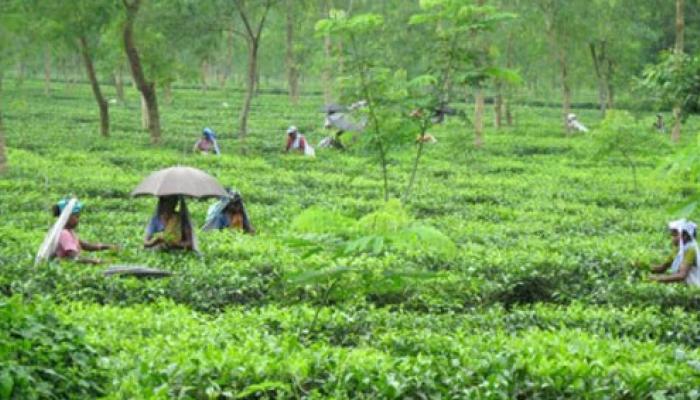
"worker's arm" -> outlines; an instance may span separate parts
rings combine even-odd
[[[63,258],[66,259],[72,260],[79,263],[96,265],[102,263],[102,261],[98,259],[90,258],[80,257],[77,251],[71,250],[69,250]]]
[[[118,250],[118,246],[111,244],[101,244],[103,243],[92,244],[81,240],[80,245],[83,250],[91,251],[114,250],[114,251]]]
[[[654,275],[649,278],[655,281],[666,283],[680,282],[685,281],[689,272],[691,268],[690,264],[684,261],[681,265],[678,272],[676,273],[665,275]]]
[[[652,273],[662,273],[666,271],[671,265],[672,261],[667,261],[663,263],[652,267],[651,269]]]
[[[189,227],[182,227],[182,237],[179,242],[170,244],[170,248],[176,248],[188,250],[193,248],[192,232]]]
[[[292,145],[293,141],[291,138],[288,138],[285,150],[285,152],[289,152],[290,149]]]
[[[153,237],[144,241],[144,247],[147,248],[151,248],[156,246],[157,245],[164,243],[164,238],[160,235]]]

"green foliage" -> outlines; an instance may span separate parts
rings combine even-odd
[[[82,329],[100,376],[85,380],[103,388],[105,398],[311,397],[322,398],[546,398],[559,396],[586,398],[692,397],[697,387],[698,289],[647,282],[648,266],[664,259],[671,250],[664,229],[668,206],[681,202],[695,190],[693,180],[657,175],[655,167],[671,150],[648,141],[634,155],[641,191],[634,192],[627,164],[617,157],[583,158],[603,131],[566,138],[559,134],[558,109],[519,106],[520,126],[511,130],[486,130],[493,136],[481,152],[465,151],[460,123],[434,127],[440,142],[425,153],[415,191],[404,203],[377,200],[382,191],[379,172],[367,166],[367,154],[357,147],[344,152],[319,151],[314,161],[279,154],[288,120],[317,121],[319,97],[302,96],[299,106],[289,106],[286,94],[262,92],[252,113],[247,155],[241,155],[229,132],[221,130],[222,157],[197,157],[188,152],[201,131],[201,120],[222,121],[221,101],[231,101],[226,91],[175,89],[178,102],[164,106],[164,125],[171,133],[160,148],[152,148],[136,129],[138,114],[126,104],[113,107],[116,132],[110,141],[95,140],[88,86],[55,84],[56,99],[42,96],[40,83],[29,81],[21,91],[9,84],[7,107],[8,156],[14,168],[0,180],[0,293],[35,302],[43,295],[52,303],[46,310],[59,316],[59,326]],[[159,253],[142,250],[143,228],[155,205],[154,199],[130,199],[129,192],[147,173],[174,163],[198,167],[242,191],[257,236],[220,232],[199,233],[203,258],[181,253]],[[169,279],[104,278],[104,267],[52,262],[32,269],[33,254],[52,221],[49,205],[67,193],[77,194],[86,205],[78,231],[82,240],[122,244],[121,252],[99,254],[109,263],[142,264],[174,272]],[[389,170],[393,180],[406,181],[415,155],[414,145],[396,145]],[[197,225],[203,221],[210,201],[193,201],[188,204]],[[627,129],[636,123],[619,114],[603,125]],[[581,111],[580,118],[598,127],[597,110]],[[326,134],[310,128],[306,133],[312,144]],[[697,129],[697,119],[690,118],[687,126]],[[51,130],[36,120],[51,121]],[[44,307],[40,301],[22,307]],[[73,386],[81,379],[69,374]]]
[[[331,35],[349,43],[343,57],[349,66],[344,75],[337,78],[342,91],[341,98],[349,103],[361,99],[367,101],[367,106],[360,113],[368,123],[360,139],[374,155],[382,171],[384,200],[388,202],[390,195],[389,174],[390,154],[397,145],[407,142],[406,138],[410,136],[404,116],[406,99],[408,95],[407,86],[408,81],[406,71],[389,65],[388,60],[382,56],[383,49],[379,38],[382,33],[384,20],[381,16],[370,13],[349,17],[343,12],[333,11],[328,19],[321,20],[316,25],[317,35]]]
[[[51,312],[48,306],[38,303],[25,303],[19,296],[9,297],[0,297],[0,399],[86,398],[93,398],[103,393],[103,386],[105,382],[105,372],[98,363],[98,356],[95,350],[85,342],[82,332],[71,325],[61,321]]]
[[[297,215],[291,223],[292,230],[299,233],[314,233],[342,235],[349,231],[353,224],[352,220],[339,214],[323,208],[315,206],[307,209]]]
[[[697,396],[697,363],[700,353],[690,345],[697,337],[697,317],[677,310],[667,313],[654,308],[640,310],[541,306],[515,309],[508,313],[496,308],[461,316],[397,313],[371,308],[322,308],[320,312],[307,307],[282,308],[271,306],[253,310],[235,309],[212,319],[171,303],[161,302],[155,305],[121,308],[79,304],[63,307],[63,318],[89,327],[88,338],[95,347],[115,349],[106,362],[116,377],[109,390],[113,397],[197,398],[251,396],[285,398],[311,397],[358,398],[449,398],[462,397],[501,398],[566,396],[580,398],[665,396],[685,399]],[[312,324],[320,327],[316,332],[307,331]],[[657,337],[671,344],[654,342]]]
[[[680,106],[682,110],[682,119],[685,120],[689,114],[700,112],[700,58],[682,53],[667,52],[661,54],[661,59],[658,64],[647,66],[643,73],[640,83],[643,88],[653,93],[661,107]]]
[[[636,120],[627,111],[609,110],[600,126],[592,135],[593,139],[592,153],[596,159],[600,159],[617,155],[621,156],[630,169],[633,175],[635,190],[638,190],[637,173],[638,158],[648,151],[660,151],[669,145],[658,133],[653,131],[650,127],[644,126]]]
[[[411,219],[398,200],[392,199],[377,210],[362,217],[357,223],[357,230],[366,234],[375,234],[386,235],[394,233],[406,227]]]

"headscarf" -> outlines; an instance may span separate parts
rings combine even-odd
[[[205,127],[202,134],[203,134],[203,136],[212,141],[216,139],[216,137],[215,133],[211,128]]]
[[[206,126],[203,130],[202,134],[205,138],[213,143],[214,147],[214,151],[216,155],[220,155],[220,149],[218,145],[218,141],[217,141],[215,132],[210,128]]]
[[[240,202],[243,221],[243,228],[245,232],[250,232],[253,230],[249,220],[248,214],[240,192],[227,187],[226,191],[229,193],[225,196],[220,197],[218,202],[210,206],[207,213],[205,224],[202,229],[204,230],[219,229],[223,229],[230,226],[230,222],[224,212],[228,205],[235,202]]]
[[[70,201],[70,199],[69,198],[65,198],[60,200],[55,204],[58,208],[59,212],[59,214],[63,212],[63,211]],[[83,208],[83,203],[80,202],[76,200],[75,204],[73,205],[72,214],[77,214],[81,212]]]
[[[298,129],[297,127],[292,125],[291,127],[290,125],[286,132],[289,136],[290,135],[294,133],[298,133]]]

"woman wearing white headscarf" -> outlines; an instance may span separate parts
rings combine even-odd
[[[673,247],[677,249],[677,253],[671,256],[662,264],[656,267],[652,268],[652,272],[659,275],[652,275],[650,279],[655,281],[668,283],[675,282],[684,282],[689,285],[700,286],[700,268],[698,262],[698,255],[700,252],[696,239],[696,231],[697,225],[693,222],[684,219],[670,222],[668,227],[671,234]]]
[[[315,157],[315,151],[313,147],[308,143],[304,135],[299,132],[297,126],[290,126],[287,130],[288,137],[286,147],[284,151],[288,153],[291,150],[298,151],[306,156]]]

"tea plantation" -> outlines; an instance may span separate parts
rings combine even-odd
[[[700,291],[680,284],[664,285],[648,281],[649,267],[672,252],[664,224],[674,216],[670,210],[696,190],[680,172],[668,174],[658,167],[675,151],[671,146],[649,146],[637,157],[638,188],[626,160],[619,156],[594,157],[592,147],[600,117],[596,110],[576,110],[593,132],[566,137],[562,132],[558,109],[516,106],[516,125],[498,130],[488,126],[483,150],[473,149],[471,124],[455,118],[430,131],[440,142],[425,147],[413,193],[402,200],[416,150],[411,141],[390,153],[389,179],[392,201],[384,203],[380,170],[372,154],[358,146],[346,152],[318,149],[315,159],[283,154],[286,127],[296,124],[314,144],[324,136],[321,96],[307,94],[293,107],[284,93],[263,89],[253,104],[248,138],[242,144],[232,131],[243,94],[227,91],[175,88],[172,104],[161,104],[163,144],[153,147],[140,126],[138,93],[129,90],[126,104],[111,105],[112,137],[99,137],[97,112],[87,85],[55,85],[53,94],[46,98],[38,81],[18,86],[5,83],[5,116],[9,169],[0,184],[0,399],[68,398],[147,399],[362,398],[431,399],[621,398],[700,399]],[[153,252],[142,249],[143,229],[156,204],[153,198],[131,198],[128,193],[150,172],[173,165],[196,166],[241,191],[258,234],[254,236],[225,232],[198,232],[203,256]],[[33,267],[34,255],[53,219],[48,208],[69,193],[78,196],[86,205],[79,230],[83,240],[120,244],[122,251],[100,254],[109,264],[137,264],[173,271],[171,278],[146,280],[102,276],[105,267],[57,261]],[[205,125],[217,131],[224,156],[196,156],[190,150]],[[203,223],[209,201],[191,201],[189,207],[197,224]],[[684,142],[693,143],[696,120],[686,123]],[[636,115],[651,126],[652,113]]]

